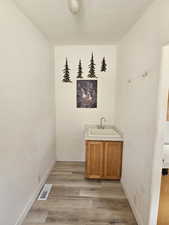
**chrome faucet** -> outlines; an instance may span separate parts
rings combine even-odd
[[[103,120],[105,122],[106,121],[105,117],[101,117],[100,120],[99,130],[100,129],[104,129]]]

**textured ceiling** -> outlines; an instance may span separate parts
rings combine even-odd
[[[79,14],[75,15],[71,14],[68,8],[68,4],[67,0],[14,0],[17,4],[20,9],[24,12],[24,14],[30,18],[48,38],[50,40],[56,44],[112,44],[120,40],[120,39],[129,29],[136,21],[140,17],[143,12],[150,4],[154,0],[80,0],[81,8]]]

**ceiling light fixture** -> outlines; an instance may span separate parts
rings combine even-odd
[[[74,14],[77,14],[78,13],[80,9],[80,5],[79,0],[68,0],[68,3],[70,11]]]

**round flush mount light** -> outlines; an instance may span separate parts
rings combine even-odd
[[[70,11],[74,14],[76,14],[80,11],[80,7],[79,0],[68,0],[68,3]]]

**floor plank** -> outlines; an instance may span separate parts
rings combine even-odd
[[[88,180],[84,179],[84,163],[78,162],[56,162],[56,163],[50,174],[48,178],[47,183],[52,183],[53,187],[49,195],[48,200],[44,201],[40,201],[36,200],[33,205],[24,222],[23,225],[137,225],[137,224],[131,210],[128,202],[123,192],[120,182],[114,181]]]

